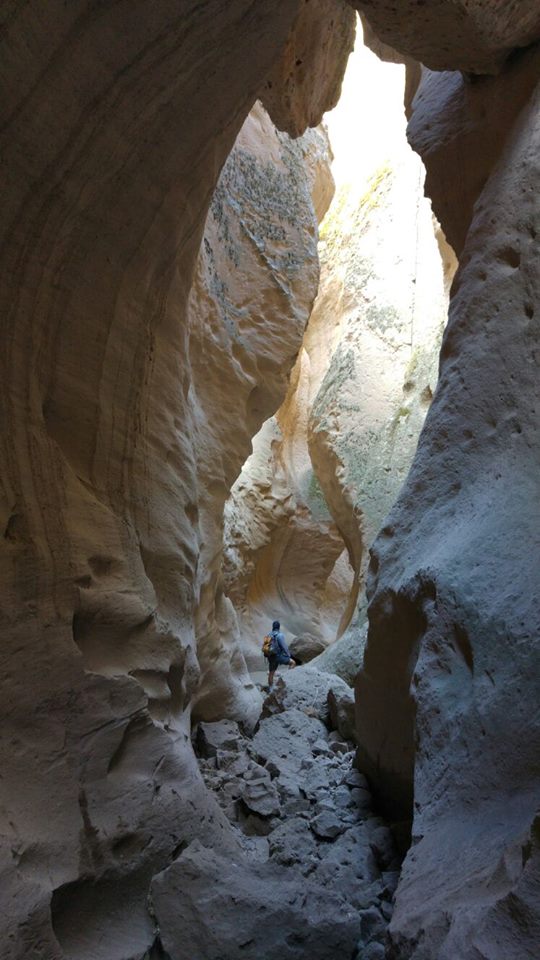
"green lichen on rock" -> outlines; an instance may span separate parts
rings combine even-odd
[[[329,521],[332,519],[325,496],[315,472],[311,471],[306,493],[307,504],[314,518],[318,520],[325,520]]]
[[[286,242],[291,230],[313,232],[313,208],[303,161],[304,147],[284,134],[277,133],[281,163],[263,161],[240,146],[234,148],[223,169],[212,200],[211,212],[217,225],[219,239],[228,258],[236,267],[240,266],[238,234],[234,232],[239,230],[254,243],[261,254],[272,256],[272,268],[292,280],[298,276],[306,258],[294,254],[294,245]],[[283,244],[283,251],[278,252],[279,244]]]
[[[374,302],[367,305],[363,314],[366,326],[383,336],[389,329],[398,328],[403,325],[403,317],[396,308],[391,304],[383,304],[379,302]]]

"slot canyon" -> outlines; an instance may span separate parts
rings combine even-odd
[[[4,338],[0,478],[2,667],[0,799],[2,960],[540,960],[540,8],[535,0],[240,0],[6,0],[0,13],[2,221],[0,263]],[[298,666],[281,666],[269,687],[261,642],[277,618]]]

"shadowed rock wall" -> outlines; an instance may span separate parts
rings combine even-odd
[[[189,366],[187,304],[209,204],[221,167],[250,108],[286,50],[289,121],[279,121],[297,134],[299,116],[320,119],[312,101],[302,114],[302,89],[315,90],[319,52],[315,42],[293,67],[312,76],[295,85],[289,32],[303,3],[287,0],[265,5],[242,0],[42,3],[4,5],[0,48],[2,193],[1,305],[3,318],[1,480],[2,552],[2,908],[6,959],[130,960],[160,948],[147,898],[150,882],[197,835],[227,856],[238,853],[223,818],[207,797],[189,746],[189,706],[198,693],[200,675],[194,626],[199,558],[197,420]],[[538,942],[537,705],[538,566],[536,529],[538,424],[536,355],[538,307],[538,90],[531,95],[499,146],[497,164],[479,195],[464,252],[442,356],[441,382],[409,480],[374,551],[371,592],[371,636],[358,700],[364,764],[394,817],[409,817],[415,763],[415,841],[405,867],[392,928],[395,958],[534,958]],[[538,37],[538,6],[524,2],[363,3],[359,3],[382,41],[434,68],[482,73],[500,69],[506,54]],[[328,24],[347,38],[353,29],[344,4],[312,5],[314,38],[326,39],[320,12],[328,8]],[[320,113],[334,100],[342,64],[336,63],[320,101]]]
[[[1,262],[3,327],[1,492],[2,544],[2,873],[3,957],[119,960],[142,956],[156,938],[147,898],[151,878],[195,835],[224,850],[234,849],[216,805],[208,800],[189,744],[190,706],[201,693],[197,638],[208,624],[194,623],[195,610],[212,574],[212,523],[203,548],[199,493],[206,460],[200,439],[204,391],[188,336],[193,317],[187,305],[208,207],[221,167],[266,76],[281,55],[300,4],[288,0],[266,7],[242,0],[206,3],[147,1],[115,5],[33,3],[4,9],[1,40],[3,217]],[[257,404],[257,381],[244,354],[235,360],[244,403],[255,392],[243,443],[280,399],[279,392]],[[237,449],[227,457],[227,436],[214,424],[221,446],[215,450],[216,501],[246,455]],[[205,601],[211,632],[228,614],[214,599]],[[271,363],[290,364],[298,346],[283,341]],[[314,220],[304,251],[314,286]],[[325,89],[335,98],[343,65],[336,63]],[[231,669],[243,683],[241,656]],[[202,656],[203,676],[208,672],[206,642]]]
[[[532,51],[522,59],[523,90],[514,98],[515,112],[493,146],[492,98],[504,87],[504,76],[479,82],[470,94],[457,77],[425,77],[412,107],[411,137],[428,131],[427,104],[458,102],[459,112],[435,111],[440,123],[424,158],[440,169],[447,139],[452,157],[466,143],[476,143],[480,156],[454,172],[456,196],[465,198],[464,208],[448,220],[466,233],[441,352],[439,383],[408,479],[372,552],[369,588],[369,635],[364,667],[357,686],[359,757],[389,817],[412,820],[412,846],[405,862],[391,927],[392,957],[418,960],[535,957],[540,939],[538,904],[538,807],[540,715],[538,709],[538,537],[538,383],[537,326],[540,304],[538,264],[539,97],[538,85],[523,108],[536,56]],[[478,189],[478,167],[484,168],[487,181],[472,211],[470,199]],[[516,92],[516,62],[508,68],[509,96]],[[448,96],[433,98],[434,84]]]

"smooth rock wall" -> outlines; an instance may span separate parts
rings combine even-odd
[[[279,406],[288,385],[288,374],[296,357],[318,288],[317,217],[315,210],[330,183],[328,142],[318,131],[309,131],[297,141],[279,133],[259,102],[251,111],[222,172],[211,205],[189,305],[191,394],[195,412],[193,437],[199,482],[197,519],[201,540],[197,573],[195,623],[198,657],[202,672],[195,712],[197,717],[212,721],[226,715],[253,724],[260,710],[260,698],[248,676],[240,646],[236,612],[222,585],[223,509],[230,490],[263,420]]]
[[[504,147],[475,206],[453,288],[449,319],[442,346],[439,383],[408,479],[373,549],[370,571],[369,635],[364,667],[357,684],[358,757],[388,816],[397,821],[412,820],[412,845],[404,865],[391,926],[391,958],[418,960],[488,957],[492,960],[535,958],[540,940],[538,842],[540,717],[538,703],[540,606],[538,570],[538,323],[540,312],[539,252],[540,90],[538,86],[506,132]],[[471,127],[481,144],[480,120],[472,98]],[[501,89],[503,78],[483,83],[490,104],[489,83]]]
[[[4,958],[87,960],[141,958],[157,937],[147,898],[152,876],[165,867],[195,835],[217,849],[235,849],[223,819],[205,791],[189,743],[190,708],[201,687],[194,613],[211,568],[206,558],[199,574],[201,543],[198,433],[203,386],[192,386],[187,303],[208,209],[219,172],[268,73],[281,56],[300,4],[284,0],[264,8],[244,0],[202,4],[167,0],[98,6],[80,1],[66,5],[30,3],[8,9],[1,36],[2,247],[0,264],[3,327],[1,468],[2,700],[2,826],[1,879]],[[218,599],[206,603],[209,614],[222,624],[229,614]],[[219,500],[224,476],[232,483],[233,461],[218,468]],[[335,62],[330,86],[335,97],[344,63]],[[229,439],[222,435],[218,464]],[[232,668],[242,681],[242,662]],[[291,363],[297,348],[287,343]]]

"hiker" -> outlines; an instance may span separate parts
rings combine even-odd
[[[268,657],[269,672],[268,675],[268,688],[270,693],[272,687],[275,672],[279,664],[287,664],[292,668],[297,665],[295,660],[291,655],[286,644],[284,635],[280,630],[280,622],[276,620],[272,622],[272,631],[270,635],[272,638],[272,645]]]

